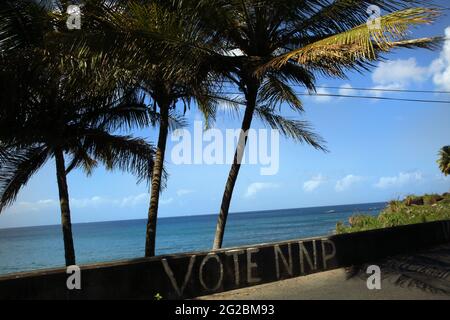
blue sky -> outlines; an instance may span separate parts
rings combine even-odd
[[[243,165],[236,186],[230,212],[385,201],[413,194],[450,191],[450,178],[444,178],[439,172],[436,162],[438,149],[450,143],[450,104],[440,104],[317,97],[303,97],[306,112],[300,117],[288,111],[283,112],[284,116],[310,121],[317,132],[325,138],[330,153],[325,154],[310,147],[280,138],[280,171],[274,176],[261,176],[259,165]],[[136,185],[134,177],[118,172],[110,173],[99,167],[89,179],[80,171],[71,173],[68,178],[73,222],[84,222],[146,218],[148,206],[148,187],[144,184]],[[373,70],[362,75],[350,73],[347,80],[318,79],[317,85],[332,86],[450,91],[450,40],[443,49],[433,52],[422,50],[399,50],[387,56],[390,61],[378,64]],[[167,189],[162,193],[159,216],[163,217],[202,214],[214,214],[218,212],[229,165],[174,165],[169,156],[166,163],[170,176]],[[60,223],[54,161],[49,161],[45,167],[32,179],[19,195],[16,203],[0,215],[0,228]],[[435,24],[412,31],[414,36],[444,35],[447,27],[447,37],[450,38],[450,20],[444,15]],[[440,94],[382,93],[387,97],[450,100],[450,94]],[[240,118],[231,119],[224,114],[219,116],[216,125],[220,129],[240,127]],[[319,93],[331,93],[376,95],[380,93],[343,90],[319,89]],[[156,142],[157,136],[154,130],[149,129],[135,133]],[[194,106],[187,116],[190,122],[200,118]],[[168,154],[175,143],[169,141]],[[261,128],[261,124],[257,120],[254,127]]]

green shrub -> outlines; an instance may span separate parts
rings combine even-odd
[[[407,196],[407,198],[403,201],[405,205],[409,206],[416,205],[423,205],[424,203],[423,197],[413,196],[415,195],[409,195],[411,196]]]
[[[381,227],[376,217],[364,215],[361,214],[350,217],[348,222],[348,226],[341,222],[338,222],[336,226],[336,233],[346,233],[362,231],[366,230],[377,229]]]
[[[340,222],[336,225],[336,233],[348,233],[403,225],[450,219],[450,194],[439,195],[433,194],[431,195],[425,195],[421,197],[413,196],[409,196],[403,201],[391,201],[383,211],[377,217],[358,214],[349,218],[348,225]]]
[[[400,210],[400,209],[403,205],[402,201],[396,200],[391,200],[388,204],[388,208],[390,208],[390,210],[395,211]]]
[[[423,199],[424,205],[432,205],[437,203],[443,200],[444,198],[443,196],[436,194],[427,195],[429,194],[425,195],[424,194]]]

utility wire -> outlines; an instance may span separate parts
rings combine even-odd
[[[450,101],[440,100],[433,100],[417,99],[395,98],[386,97],[364,96],[347,95],[333,94],[312,94],[300,93],[296,93],[297,95],[304,96],[318,96],[337,97],[350,98],[371,99],[381,100],[398,101],[410,102],[429,103],[430,103],[450,104]]]
[[[391,92],[415,93],[427,93],[446,94],[450,94],[450,91],[441,91],[423,90],[419,90],[399,89],[393,89],[373,88],[361,88],[345,87],[325,86],[316,86],[316,88],[333,89],[346,90],[367,91]],[[300,85],[292,85],[295,86],[302,86]]]
[[[395,101],[412,102],[427,103],[450,104],[450,101],[440,100],[415,99],[397,98],[386,97],[366,96],[349,95],[333,94],[322,94],[316,93],[310,94],[306,93],[294,92],[294,94],[301,96],[308,96],[331,97],[353,98],[360,99],[371,99],[382,100]],[[241,95],[244,93],[238,92],[222,92],[222,94],[230,94]]]
[[[423,90],[401,89],[393,89],[375,88],[353,87],[348,87],[326,86],[314,86],[317,88],[345,90],[367,91],[388,92],[414,93],[419,93],[440,94],[450,94],[450,91],[428,90]],[[299,84],[293,84],[289,86],[296,87],[303,87],[303,85]],[[234,83],[226,81],[221,81],[223,82],[227,82],[231,84],[235,84]]]

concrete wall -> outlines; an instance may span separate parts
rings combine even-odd
[[[81,290],[68,290],[66,284],[68,276],[64,268],[11,275],[0,278],[0,299],[125,299],[129,298],[140,299],[152,299],[157,292],[165,299],[187,298],[249,286],[372,261],[395,254],[413,252],[420,249],[444,243],[450,242],[450,221],[442,221],[349,234],[289,241],[225,249],[211,252],[202,252],[161,256],[153,258],[81,266]]]

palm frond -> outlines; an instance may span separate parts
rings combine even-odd
[[[69,164],[66,169],[66,174],[69,174],[73,170],[79,167],[82,167],[86,175],[90,176],[95,168],[99,164],[96,160],[90,157],[86,151],[84,146],[78,141],[78,147],[71,150],[72,155],[72,159],[70,160]]]
[[[90,158],[95,159],[103,163],[108,170],[114,170],[116,169],[130,173],[136,176],[139,182],[150,180],[152,174],[154,162],[155,148],[144,140],[139,138],[133,138],[129,136],[113,135],[98,129],[87,129],[83,135],[85,137],[83,147]]]
[[[367,10],[371,6],[375,6],[379,8],[381,12],[393,12],[411,7],[427,5],[430,1],[422,0],[341,0],[337,1],[313,1],[313,3],[304,3],[303,7],[297,6],[298,10],[296,13],[296,17],[301,19],[296,19],[295,30],[303,35],[305,39],[310,39],[309,35],[322,37],[332,34],[340,33],[356,27],[366,22],[368,18]],[[309,10],[301,10],[308,5],[310,6]]]
[[[171,111],[169,114],[169,130],[172,131],[186,127],[188,124],[187,120],[186,119],[183,115],[178,114],[176,111],[172,110]],[[160,117],[159,114],[157,118],[159,122],[160,121]]]
[[[216,117],[218,105],[217,101],[216,101],[205,96],[200,96],[202,97],[197,97],[197,102],[198,108],[202,114],[203,115],[204,123],[204,127],[205,129],[210,128],[215,121],[216,121]]]
[[[438,162],[439,168],[441,171],[445,176],[450,175],[450,146],[445,146],[439,150],[439,158],[437,162]]]
[[[325,146],[326,142],[317,134],[312,131],[312,127],[308,122],[304,121],[293,120],[287,119],[279,115],[274,113],[272,108],[266,106],[262,106],[255,109],[256,113],[262,121],[269,125],[272,129],[276,129],[280,131],[282,135],[288,138],[292,139],[297,142],[306,143],[317,149],[325,152],[329,152]]]
[[[258,104],[261,105],[265,104],[273,108],[281,108],[282,103],[287,103],[292,109],[296,111],[303,112],[303,106],[301,101],[296,95],[291,86],[272,75],[266,76],[266,78],[261,87],[260,91],[258,95]]]
[[[1,144],[0,145],[0,163],[6,162],[9,158],[13,156],[12,152],[11,152],[10,148],[7,147]]]
[[[364,64],[378,59],[380,54],[391,50],[397,47],[404,47],[411,48],[418,47],[432,49],[441,41],[441,38],[425,38],[413,40],[406,39],[408,29],[413,26],[432,23],[440,12],[434,9],[422,8],[412,8],[395,12],[387,15],[380,18],[380,28],[369,27],[366,23],[352,29],[326,38],[312,43],[300,48],[293,50],[274,59],[262,68],[264,70],[270,68],[280,68],[288,62],[293,61],[312,70],[317,69],[328,75],[339,76],[343,76],[343,69],[359,69],[364,68]]]
[[[30,46],[38,43],[42,40],[45,33],[52,28],[53,22],[47,14],[47,10],[34,1],[19,1],[3,0],[0,5],[0,55],[8,53],[12,53],[16,50],[27,50]]]
[[[222,94],[212,97],[218,102],[219,108],[220,110],[229,117],[232,118],[237,118],[241,115],[241,111],[245,108],[246,104],[244,99],[239,95],[233,94]]]
[[[271,74],[275,76],[282,81],[286,83],[293,84],[298,84],[303,86],[310,91],[315,91],[315,82],[316,80],[313,72],[298,64],[288,62],[280,68]]]
[[[34,173],[38,171],[45,163],[49,157],[49,153],[46,147],[39,146],[37,147],[32,147],[20,149],[14,149],[9,151],[9,156],[3,159],[0,163],[0,212],[14,201],[22,187],[25,186]]]
[[[143,100],[135,100],[133,101],[126,99],[128,101],[122,101],[116,106],[108,106],[102,107],[97,104],[93,110],[87,114],[83,114],[83,119],[79,121],[84,122],[91,123],[91,125],[103,128],[113,132],[117,130],[127,130],[143,128],[153,125],[158,121],[158,116],[146,106]]]

